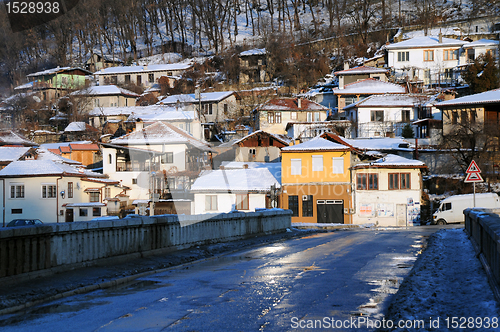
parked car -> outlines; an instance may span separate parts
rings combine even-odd
[[[26,226],[39,225],[43,225],[43,223],[41,220],[37,219],[16,219],[11,221],[5,226],[8,227],[13,227]]]

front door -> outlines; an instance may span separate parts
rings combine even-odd
[[[66,209],[65,218],[65,222],[72,222],[74,221],[73,214],[73,209],[69,208]]]
[[[406,206],[405,204],[398,204],[397,203],[396,208],[397,226],[406,226],[406,221],[407,223],[406,216],[407,218]]]
[[[344,222],[343,200],[317,200],[317,223],[338,223],[343,224]]]

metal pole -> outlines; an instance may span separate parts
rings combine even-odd
[[[476,207],[476,197],[475,199],[476,190],[475,181],[473,184],[473,207]]]

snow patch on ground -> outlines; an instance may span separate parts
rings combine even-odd
[[[429,239],[429,245],[416,262],[413,269],[400,287],[398,292],[394,297],[390,305],[385,319],[395,322],[402,320],[422,320],[427,324],[423,329],[415,328],[410,331],[447,331],[454,330],[446,326],[446,317],[475,317],[490,318],[498,317],[500,307],[493,294],[482,266],[476,257],[472,245],[463,229],[445,229],[433,234]],[[428,324],[431,317],[434,321],[439,318],[440,328],[430,328]],[[484,329],[476,328],[469,331],[493,331],[498,329]],[[379,331],[406,331],[403,329],[393,328]]]

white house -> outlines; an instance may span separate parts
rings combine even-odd
[[[191,188],[192,193],[194,193],[194,204],[193,209],[194,214],[214,213],[215,212],[222,213],[234,210],[250,212],[255,211],[256,208],[271,208],[269,198],[272,194],[274,189],[280,189],[280,184],[267,168],[244,168],[242,169],[222,169],[211,171],[204,173],[196,180]]]
[[[171,95],[159,101],[158,104],[177,108],[186,106],[190,106],[197,112],[198,116],[202,123],[203,129],[204,139],[208,141],[212,138],[214,131],[214,127],[217,123],[221,123],[227,120],[234,120],[236,116],[238,116],[240,96],[234,91],[223,91],[221,92],[210,92],[200,93],[198,99],[197,95],[193,94]]]
[[[349,105],[344,108],[346,118],[354,122],[356,128],[355,137],[385,137],[402,136],[402,130],[406,124],[410,124],[419,119],[419,110],[422,114],[422,107],[426,107],[425,111],[430,113],[427,117],[441,120],[440,111],[427,102],[433,99],[436,104],[438,102],[433,95],[417,94],[386,94],[384,95],[373,95],[356,103]]]
[[[193,106],[174,107],[158,105],[151,105],[149,106],[110,107],[105,108],[99,107],[94,109],[89,113],[90,117],[90,123],[96,128],[102,128],[113,124],[117,126],[120,124],[129,126],[133,129],[141,130],[142,128],[157,122],[168,123],[184,130],[197,139],[203,139],[203,132],[201,123]]]
[[[420,214],[422,187],[422,171],[426,169],[424,162],[409,159],[399,156],[389,154],[384,157],[370,163],[360,163],[352,167],[352,177],[355,182],[354,198],[355,212],[352,223],[359,224],[374,223],[381,226],[400,226],[413,225],[413,222]]]
[[[0,192],[3,211],[1,219],[3,225],[14,219],[40,219],[45,223],[84,221],[107,214],[106,208],[106,200],[123,192],[124,188],[120,186],[118,181],[109,180],[101,174],[50,160],[28,160],[13,162],[0,171]]]
[[[129,66],[111,67],[102,69],[94,73],[94,75],[99,83],[99,85],[120,84],[135,84],[140,86],[149,87],[156,83],[159,78],[163,76],[171,78],[172,83],[179,75],[192,68],[192,63],[174,63],[172,64],[165,64],[145,65]]]
[[[474,61],[478,56],[483,55],[487,53],[490,53],[494,59],[498,62],[499,58],[499,53],[498,49],[500,41],[497,40],[482,39],[465,44],[464,44],[463,48],[465,49],[468,63]]]
[[[73,92],[70,95],[75,98],[82,100],[80,104],[83,108],[83,110],[87,112],[96,107],[111,107],[136,106],[136,100],[140,96],[133,92],[115,85],[105,85],[103,86],[91,86],[87,88]]]
[[[103,172],[113,179],[131,188],[130,195],[133,199],[149,199],[153,193],[161,198],[170,197],[174,193],[184,194],[190,187],[192,179],[197,177],[201,169],[210,168],[210,161],[209,154],[211,150],[208,144],[196,139],[185,131],[167,123],[158,122],[139,130],[135,131],[123,136],[111,140],[109,144],[103,144],[102,154],[103,158]]]
[[[424,82],[424,84],[441,84],[445,83],[450,84],[456,82],[458,78],[455,74],[455,68],[467,62],[463,46],[469,42],[461,40],[449,38],[445,38],[441,35],[437,36],[427,36],[414,38],[386,46],[388,54],[388,66],[392,68],[397,79],[419,80]]]

